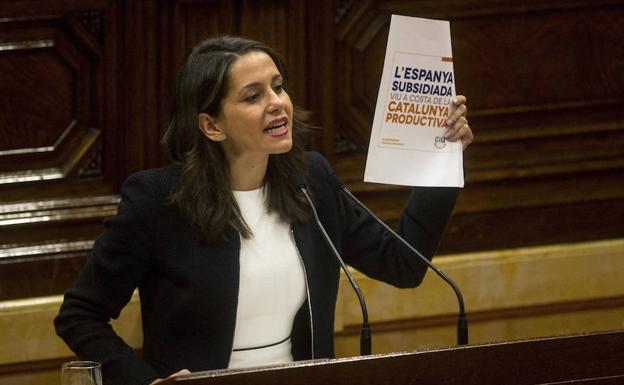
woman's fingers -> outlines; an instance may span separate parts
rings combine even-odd
[[[456,95],[453,99],[453,104],[457,105],[466,104],[467,100],[466,96],[462,95]]]
[[[170,375],[167,379],[170,378],[182,375],[191,374],[191,372],[187,369],[183,369],[179,371]],[[157,379],[150,383],[150,385],[157,385],[157,384],[162,382],[166,380],[164,379]]]
[[[466,117],[467,113],[466,98],[460,95],[453,99],[453,103],[450,108],[450,113],[449,117],[447,121],[447,125],[449,128],[454,126],[457,121],[462,117]]]
[[[451,112],[447,122],[447,130],[444,135],[446,139],[452,142],[459,140],[461,140],[463,148],[464,149],[473,141],[474,136],[468,122],[467,115],[466,97],[462,95],[458,95],[452,99]]]
[[[459,139],[462,143],[462,147],[464,150],[472,143],[474,139],[474,135],[470,127],[466,124],[464,127],[463,126],[459,135]]]
[[[183,369],[179,371],[175,373],[174,373],[168,377],[174,377],[182,375],[191,374],[191,372],[187,369]]]
[[[456,121],[455,120],[453,125],[448,128],[445,134],[445,138],[451,141],[455,141],[459,138],[464,127],[468,125],[468,121],[464,116],[460,116]]]

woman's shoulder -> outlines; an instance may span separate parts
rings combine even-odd
[[[306,181],[311,188],[318,199],[330,195],[333,191],[329,182],[330,176],[334,174],[334,172],[328,160],[320,153],[310,151],[312,152],[306,152],[307,166],[308,167]]]
[[[163,167],[157,168],[148,169],[139,171],[132,174],[128,177],[127,181],[132,181],[136,180],[154,183],[169,183],[177,181],[181,172],[182,168],[181,163],[177,162],[173,162],[168,165]]]
[[[164,167],[144,170],[136,172],[129,176],[123,184],[121,189],[122,195],[154,199],[158,200],[162,199],[166,200],[173,192],[181,174],[182,167],[180,163],[174,162]]]
[[[332,173],[333,171],[327,159],[323,155],[318,152],[314,151],[308,151],[304,154],[306,155],[306,160],[310,176],[317,176],[321,174],[327,175],[328,173]]]

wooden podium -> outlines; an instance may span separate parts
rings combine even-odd
[[[497,384],[589,384],[593,385],[624,384],[624,331],[547,338],[523,341],[496,343],[427,351],[420,351],[338,359],[305,361],[276,366],[236,370],[225,370],[200,372],[167,380],[164,384],[191,385],[225,384],[264,385],[322,385],[338,384],[342,385],[449,384],[476,385]]]

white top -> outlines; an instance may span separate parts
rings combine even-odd
[[[306,299],[307,292],[303,267],[291,234],[290,226],[275,213],[267,213],[263,189],[248,191],[234,191],[234,196],[240,208],[243,218],[254,235],[249,240],[241,237],[240,262],[240,277],[238,303],[233,349],[228,368],[238,368],[292,362],[290,339],[270,347],[256,348],[277,343],[286,339],[290,336],[295,315]],[[258,348],[249,350],[236,351],[236,349]]]

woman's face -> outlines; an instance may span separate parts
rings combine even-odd
[[[269,55],[261,51],[254,51],[241,56],[231,65],[229,75],[229,87],[224,98],[221,103],[221,111],[219,115],[210,119],[214,129],[219,130],[226,136],[221,142],[222,147],[229,162],[241,159],[253,160],[267,158],[269,154],[275,154],[287,152],[292,148],[292,131],[293,107],[289,96],[282,87],[283,79],[275,64]]]

